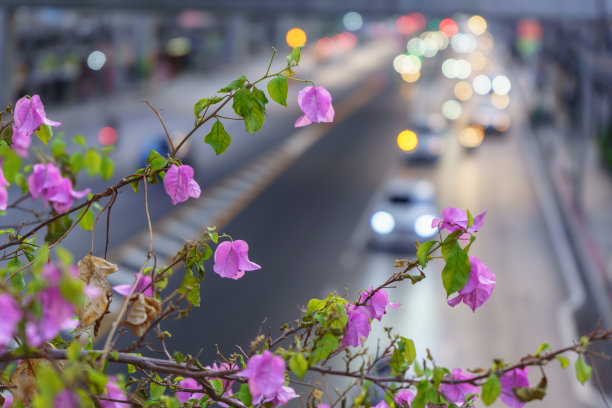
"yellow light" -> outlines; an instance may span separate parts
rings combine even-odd
[[[509,95],[505,94],[506,95],[501,95],[494,93],[491,96],[491,103],[495,108],[500,109],[504,109],[508,107],[510,100],[510,99]]]
[[[484,69],[488,61],[486,56],[480,52],[478,51],[473,51],[468,57],[468,62],[469,62],[471,66],[473,71],[480,71]]]
[[[472,97],[473,93],[472,87],[468,82],[464,81],[460,81],[455,85],[454,90],[454,94],[456,98],[462,101],[466,101],[470,99]]]
[[[503,113],[500,112],[495,115],[492,120],[493,125],[496,130],[500,132],[504,132],[509,129],[511,122],[510,118],[507,114]]]
[[[487,28],[487,22],[482,16],[476,15],[473,16],[468,19],[467,24],[467,28],[471,31],[476,35],[479,35],[484,34]]]
[[[409,83],[412,83],[417,81],[420,77],[420,71],[415,72],[417,73],[411,74],[406,73],[401,75],[403,80]]]
[[[418,138],[415,132],[408,130],[404,130],[398,134],[397,141],[398,146],[403,150],[407,152],[413,151],[418,145]]]
[[[300,46],[305,46],[307,39],[306,33],[301,29],[296,27],[289,30],[286,35],[286,41],[289,46],[293,48]]]
[[[484,138],[484,129],[481,127],[476,125],[472,125],[463,129],[459,134],[459,140],[462,145],[469,148],[475,148],[481,144]]]

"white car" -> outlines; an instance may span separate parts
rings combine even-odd
[[[438,213],[435,201],[435,190],[432,184],[425,180],[412,180],[401,178],[395,178],[388,181],[382,188],[370,217],[371,236],[369,245],[375,248],[391,251],[415,251],[415,241],[424,241],[434,236],[438,228],[432,228],[432,222]]]

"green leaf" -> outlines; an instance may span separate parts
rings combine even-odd
[[[72,172],[76,174],[77,173],[78,173],[83,166],[83,153],[79,151],[77,151],[70,155],[69,161],[69,165]]]
[[[151,382],[150,385],[150,399],[155,401],[160,399],[163,394],[164,394],[165,388],[166,387]]]
[[[255,101],[258,105],[262,111],[264,114],[265,112],[265,105],[268,104],[268,100],[265,95],[265,93],[261,90],[254,86],[253,85],[251,92],[253,96]]]
[[[213,97],[211,98],[204,98],[199,100],[194,106],[194,112],[195,116],[199,116],[202,111],[207,107],[209,106],[217,103],[224,99],[223,97]]]
[[[405,370],[413,363],[416,358],[416,350],[413,341],[404,337],[401,337],[394,350],[391,360],[389,364],[394,374],[397,375]]]
[[[156,151],[154,150],[150,150],[150,152],[146,160],[146,164],[150,164],[151,169],[155,171],[159,170],[166,166],[167,162],[167,160],[163,157]]]
[[[234,80],[229,84],[220,90],[219,92],[226,93],[236,90],[242,87],[243,86],[247,79],[244,75],[241,75],[240,77],[235,80]]]
[[[109,156],[105,155],[102,157],[101,168],[101,175],[104,180],[107,180],[111,178],[114,172],[114,162]]]
[[[50,126],[49,125],[41,124],[37,130],[36,129],[36,134],[41,141],[46,145],[47,145],[49,141],[52,137],[53,136],[53,132]]]
[[[13,183],[21,170],[22,161],[20,157],[16,154],[14,150],[3,144],[0,149],[0,155],[3,159],[2,162],[2,169],[5,177],[8,183]]]
[[[81,147],[85,147],[86,146],[86,142],[84,136],[80,134],[77,134],[72,138],[72,142],[81,146]]]
[[[430,250],[433,245],[436,244],[436,241],[428,241],[423,243],[418,247],[417,252],[417,257],[420,263],[422,268],[425,268],[427,263],[427,257]]]
[[[310,299],[307,305],[307,309],[306,314],[308,315],[316,311],[320,310],[324,308],[326,304],[326,300],[322,300],[314,298]]]
[[[138,194],[139,186],[140,181],[141,183],[141,178],[138,178],[131,182],[130,181],[130,186],[136,194],[137,192]],[[144,169],[141,168],[136,171],[135,174],[142,174],[144,173]]]
[[[466,229],[471,227],[472,226],[474,221],[473,216],[470,212],[469,209],[466,209],[467,216],[468,220],[467,227]]]
[[[563,356],[557,356],[556,359],[560,362],[562,370],[568,367],[570,363],[570,362],[568,358]]]
[[[187,294],[187,300],[194,306],[200,306],[200,284],[199,280],[195,277],[190,269],[185,269],[185,274],[182,282],[178,290],[182,294]]]
[[[238,397],[241,402],[248,407],[249,406],[251,406],[252,402],[252,396],[250,392],[248,384],[245,383],[240,386],[240,389],[238,393]]]
[[[448,296],[464,287],[468,280],[471,268],[469,258],[468,256],[458,243],[455,243],[455,245],[451,250],[446,259],[446,264],[442,272],[442,278],[443,284]]]
[[[328,357],[330,353],[336,350],[339,346],[338,337],[328,332],[324,334],[322,338],[321,338],[316,342],[315,347],[313,351],[313,364],[324,359]]]
[[[11,282],[13,287],[19,290],[23,289],[25,287],[25,283],[22,272],[15,273],[21,268],[21,264],[17,256],[12,259],[7,264],[7,271],[9,275],[13,275]]]
[[[304,46],[298,46],[294,48],[289,56],[287,56],[287,60],[288,64],[291,64],[291,62],[299,63],[299,62],[301,58],[301,50]]]
[[[537,399],[542,400],[546,395],[547,381],[546,377],[543,377],[536,387],[531,388],[527,387],[519,387],[513,388],[513,392],[518,399],[523,402],[527,402],[532,401]]]
[[[584,359],[582,353],[576,361],[575,366],[576,373],[576,377],[579,382],[584,385],[590,378],[592,374],[592,367],[586,363]]]
[[[57,137],[51,142],[50,147],[51,151],[54,157],[58,158],[62,155],[64,154],[65,150],[66,144],[63,139]]]
[[[81,347],[78,341],[74,340],[73,340],[70,344],[66,351],[67,351],[67,358],[72,362],[74,362],[78,360],[81,348]]]
[[[460,230],[459,231],[455,231],[447,236],[444,240],[441,245],[441,252],[444,260],[445,259],[446,260],[448,256],[451,251],[455,246],[458,241],[458,237],[464,232]]]
[[[87,173],[92,177],[99,173],[101,167],[102,159],[100,155],[96,150],[91,149],[86,152],[84,159],[84,166]]]
[[[83,229],[87,231],[92,231],[95,217],[93,212],[90,207],[85,213],[85,209],[83,209],[79,214],[79,218],[82,214],[83,216],[79,222],[79,226]]]
[[[32,263],[32,268],[34,271],[38,271],[48,262],[49,258],[49,248],[47,243],[44,244],[44,245],[40,247],[36,253],[33,264]]]
[[[302,380],[308,368],[308,363],[304,357],[301,353],[296,353],[289,359],[289,367],[294,374]]]
[[[210,132],[206,135],[204,141],[212,147],[217,155],[219,155],[223,153],[231,143],[231,139],[230,135],[226,132],[221,122],[217,119],[213,125]]]
[[[279,75],[268,82],[267,87],[268,92],[270,96],[274,101],[283,106],[287,106],[286,102],[288,90],[288,80],[284,77]]]
[[[250,91],[245,88],[242,88],[234,94],[233,103],[233,108],[236,114],[244,118],[245,126],[247,132],[253,134],[262,127],[265,120],[264,112],[261,106],[262,102],[253,95]]]
[[[501,393],[501,384],[499,378],[495,374],[491,374],[483,385],[482,390],[481,396],[483,403],[487,406],[491,405],[498,398]]]
[[[540,344],[536,353],[535,354],[536,357],[540,355],[543,352],[551,349],[550,345],[548,343],[544,342],[545,343]]]

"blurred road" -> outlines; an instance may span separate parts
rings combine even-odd
[[[504,136],[488,137],[477,150],[468,152],[457,141],[455,136],[467,119],[459,119],[449,128],[447,150],[436,165],[427,168],[402,166],[396,142],[397,133],[409,126],[408,117],[429,106],[439,110],[442,102],[452,96],[452,86],[440,73],[441,57],[426,60],[420,82],[407,85],[392,69],[393,52],[383,48],[389,44],[376,44],[359,58],[357,49],[343,63],[331,63],[326,70],[307,66],[305,76],[314,75],[319,85],[330,86],[340,121],[298,134],[291,126],[298,113],[296,108],[271,107],[270,118],[260,135],[241,135],[237,123],[228,130],[234,139],[227,153],[218,160],[198,135],[188,159],[201,169],[197,176],[206,197],[213,182],[258,157],[286,164],[259,176],[244,172],[244,186],[257,179],[261,185],[250,192],[250,198],[223,216],[206,215],[185,217],[172,228],[160,226],[165,244],[179,246],[182,237],[190,238],[198,226],[214,218],[225,233],[250,243],[250,259],[262,265],[261,271],[249,272],[239,281],[222,279],[213,273],[211,263],[202,290],[202,307],[193,310],[188,320],[170,323],[171,347],[194,353],[203,348],[204,360],[215,358],[217,343],[225,354],[235,351],[233,345],[245,346],[261,330],[275,334],[283,322],[299,317],[299,308],[313,297],[321,297],[334,290],[354,296],[358,290],[380,282],[393,272],[393,259],[412,254],[388,254],[367,249],[372,198],[387,177],[398,173],[407,178],[425,178],[435,184],[439,209],[449,206],[468,208],[475,214],[488,209],[487,218],[472,251],[483,260],[497,276],[497,285],[491,299],[474,314],[463,304],[453,309],[446,305],[437,267],[427,268],[429,278],[415,286],[403,286],[390,292],[390,299],[404,306],[390,313],[384,326],[392,326],[403,335],[414,339],[421,356],[427,344],[440,364],[451,367],[472,364],[486,368],[493,357],[514,360],[534,351],[543,340],[555,348],[571,343],[573,322],[568,314],[560,314],[568,294],[523,151],[520,137],[528,132],[521,104],[511,104],[512,127]],[[157,130],[153,114],[141,107],[137,113],[125,109],[119,120],[123,141],[117,154],[119,175],[131,170],[133,146]],[[192,78],[162,92],[165,98],[150,101],[161,110],[171,129],[190,122],[192,102],[211,93],[194,94]],[[586,388],[577,389],[570,369],[566,373],[556,369],[548,376],[551,395],[533,407],[587,407],[592,396]],[[125,190],[112,216],[114,220],[124,219],[143,198]],[[150,189],[154,217],[161,221],[171,207],[161,188]],[[122,242],[141,230],[141,226],[114,223],[112,243]],[[231,190],[210,189],[211,193],[226,197],[218,212],[231,207]],[[81,234],[70,243],[76,251],[89,246],[87,234]],[[299,140],[290,146],[300,152],[287,160],[287,150],[273,150],[290,140]],[[69,114],[79,116],[78,111],[50,117],[70,124]],[[363,68],[367,61],[372,65],[358,75],[348,75],[351,69]],[[90,134],[99,124],[85,123],[81,131]],[[382,325],[375,321],[373,337],[382,333]],[[532,382],[539,381],[539,374],[533,369]],[[342,87],[332,85],[340,80],[348,81]],[[125,258],[125,247],[115,251]],[[246,68],[263,66],[260,60]],[[377,58],[367,57],[378,49]],[[131,240],[125,246],[138,247]],[[104,242],[98,237],[97,248]]]

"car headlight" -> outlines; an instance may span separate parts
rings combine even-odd
[[[385,211],[378,211],[372,215],[370,222],[371,228],[377,233],[381,235],[385,235],[391,233],[395,226],[395,221],[393,216],[389,213]]]
[[[437,228],[432,228],[432,222],[436,216],[429,214],[425,214],[427,215],[422,215],[417,218],[414,224],[414,230],[417,235],[423,238],[431,237],[437,232]]]

